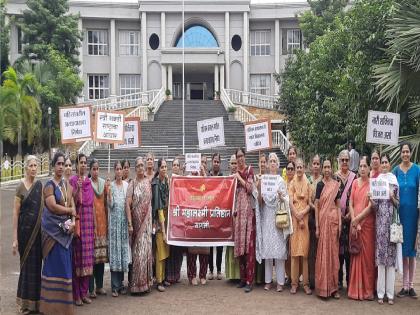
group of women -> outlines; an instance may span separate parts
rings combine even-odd
[[[372,300],[376,289],[380,305],[387,298],[389,305],[394,303],[395,270],[399,265],[399,245],[390,241],[390,228],[398,212],[403,228],[402,259],[403,287],[397,296],[417,298],[413,286],[419,201],[420,168],[410,161],[411,147],[405,143],[401,148],[401,162],[391,173],[389,156],[373,152],[371,158],[361,157],[358,174],[349,171],[350,154],[345,150],[338,155],[339,169],[334,175],[332,161],[315,156],[310,166],[311,174],[306,176],[304,162],[298,156],[296,148],[291,147],[288,152],[288,162],[282,176],[277,176],[276,192],[270,194],[262,191],[262,174],[280,175],[279,160],[275,153],[260,156],[258,172],[246,163],[244,148],[237,149],[229,162],[230,172],[237,180],[234,216],[234,246],[225,248],[225,275],[227,279],[239,279],[238,287],[250,292],[259,273],[264,272],[265,290],[272,289],[274,266],[276,273],[276,291],[281,292],[288,283],[292,294],[296,294],[301,281],[304,292],[309,295],[315,289],[317,296],[339,298],[345,273],[349,299]],[[43,185],[36,177],[37,161],[33,155],[26,158],[26,177],[17,187],[14,207],[13,224],[14,229],[13,252],[20,255],[20,272],[17,296],[17,302],[23,314],[38,311],[47,314],[74,314],[73,305],[89,304],[99,295],[106,295],[103,282],[105,262],[110,265],[112,297],[129,292],[133,295],[150,291],[155,282],[159,292],[180,281],[183,256],[187,255],[187,274],[190,285],[206,284],[209,261],[211,265],[209,279],[221,279],[222,247],[216,250],[217,277],[213,275],[213,252],[206,248],[188,248],[167,245],[166,239],[170,177],[166,161],[159,158],[155,173],[153,153],[135,160],[135,178],[130,178],[130,161],[115,161],[113,181],[100,178],[98,161],[79,154],[76,160],[76,174],[73,174],[71,160],[58,151],[52,161],[54,176]],[[382,177],[389,182],[389,198],[377,200],[370,195],[370,178]],[[215,152],[212,157],[212,168],[208,172],[206,157],[202,161],[200,173],[189,175],[220,176],[221,156]],[[179,159],[174,159],[171,174],[183,175],[183,170]],[[128,275],[128,287],[124,286],[124,274]],[[196,259],[200,262],[198,282]],[[275,223],[282,216],[282,227]]]

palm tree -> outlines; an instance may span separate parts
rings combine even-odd
[[[400,143],[404,141],[411,143],[413,147],[413,156],[415,161],[420,161],[420,52],[420,2],[417,0],[407,0],[400,4],[396,4],[397,8],[389,26],[387,32],[388,42],[386,52],[387,59],[375,67],[376,88],[378,92],[379,100],[384,102],[388,105],[386,109],[402,113],[401,127],[410,122],[412,126],[411,134],[401,136],[399,140]],[[395,163],[399,158],[399,148],[395,146],[391,146],[385,149],[391,154],[391,158]]]
[[[18,154],[22,156],[22,143],[24,134],[28,143],[31,144],[40,131],[41,121],[42,116],[38,101],[35,96],[38,83],[32,73],[18,74],[12,67],[8,67],[7,71],[3,73],[5,80],[2,87],[0,97],[0,103],[7,109],[6,111],[15,117],[17,133]]]

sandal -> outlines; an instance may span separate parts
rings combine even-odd
[[[388,302],[389,305],[394,305],[394,300],[393,299],[389,299]]]
[[[87,297],[82,298],[83,303],[90,304],[92,303],[92,300],[86,296]]]
[[[378,304],[383,305],[384,303],[383,299],[379,299],[377,300]]]
[[[160,292],[165,292],[166,289],[165,288],[162,283],[161,283],[157,285],[157,290]]]
[[[112,296],[114,297],[118,297],[119,296],[118,292],[114,290],[113,292],[112,290]]]
[[[297,292],[297,286],[296,285],[292,285],[291,289],[290,290],[291,295],[292,294],[296,294]]]
[[[271,288],[271,283],[268,283],[264,285],[264,290],[269,291]]]
[[[305,285],[303,288],[306,295],[312,295],[312,291],[308,285]]]
[[[107,291],[106,293],[105,289],[101,288],[99,289],[97,289],[96,292],[97,295],[107,295]]]
[[[91,298],[95,299],[97,296],[95,292],[91,292],[89,296]]]
[[[171,286],[171,283],[165,280],[163,283],[164,286],[167,287]]]
[[[283,290],[283,285],[279,284],[277,284],[277,288],[276,291],[278,292],[282,292]]]
[[[77,300],[73,303],[77,306],[83,306],[83,304],[82,300]]]
[[[336,292],[333,294],[333,298],[336,299],[340,299],[341,296],[340,295],[338,292]]]

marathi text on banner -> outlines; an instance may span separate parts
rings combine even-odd
[[[135,148],[140,147],[141,143],[141,133],[140,118],[138,117],[127,117],[129,118],[125,118],[124,131],[124,143],[122,144],[115,144],[113,148],[118,149]]]
[[[262,175],[261,186],[261,194],[266,194],[270,195],[275,194],[278,192],[279,188],[279,183],[280,183],[279,179],[280,175]]]
[[[261,120],[257,121],[253,121],[245,124],[245,134],[246,150],[247,152],[268,149],[270,149],[272,145],[271,140],[271,124],[270,120]]]
[[[223,117],[216,117],[218,118],[206,119],[208,120],[197,121],[197,133],[199,144],[199,149],[202,150],[221,146],[225,145]]]
[[[236,186],[236,180],[232,177],[221,176],[213,177],[173,176],[171,181],[170,190],[170,197],[168,211],[168,243],[172,245],[185,246],[218,246],[233,245],[233,216]]]
[[[371,178],[370,181],[370,192],[373,200],[374,199],[381,199],[388,200],[389,198],[389,183],[386,179],[380,178]]]
[[[201,153],[186,153],[185,158],[186,168],[186,172],[198,172],[200,171],[201,161]]]
[[[72,143],[83,140],[87,140],[92,137],[91,120],[91,110],[89,106],[82,107],[63,107],[59,108],[60,131],[61,133],[61,141],[63,144]]]
[[[111,143],[124,143],[124,114],[115,112],[98,111],[96,114],[96,141],[100,142]]]
[[[370,111],[368,113],[367,131],[366,136],[366,142],[371,143],[390,145],[397,145],[398,143],[399,132],[400,122],[400,114],[390,112]]]

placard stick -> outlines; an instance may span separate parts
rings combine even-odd
[[[108,144],[108,177],[110,174],[110,165],[111,161],[110,163],[111,159],[111,144]]]
[[[259,152],[258,162],[259,172],[260,177],[261,175],[261,169],[260,165],[261,155],[261,150],[257,151]]]

